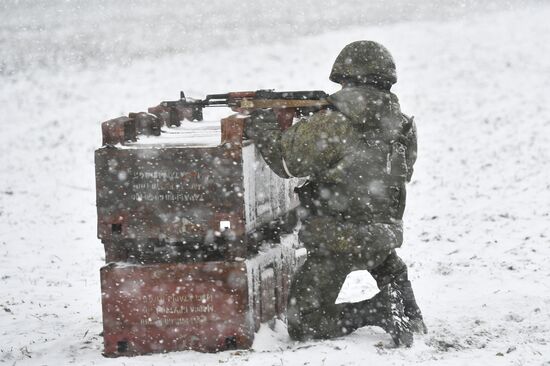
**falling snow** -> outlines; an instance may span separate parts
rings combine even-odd
[[[27,1],[9,1],[0,5],[0,100],[2,107],[0,147],[0,361],[8,365],[123,364],[256,365],[399,365],[403,364],[448,365],[550,365],[549,225],[550,215],[550,106],[548,102],[550,79],[549,6],[542,1],[506,1],[513,9],[496,2],[461,1],[459,8],[447,2],[413,2],[401,0],[392,5],[378,0],[368,10],[358,1],[327,1],[328,10],[311,11],[318,2],[282,2],[281,7],[252,5],[247,13],[225,4],[210,17],[203,2],[162,2],[155,8],[134,0],[131,9],[98,1],[73,1],[32,4]],[[395,56],[399,81],[395,87],[403,112],[414,115],[419,131],[419,157],[409,189],[405,223],[405,243],[399,252],[406,262],[430,333],[417,337],[412,349],[387,348],[390,338],[380,328],[364,328],[348,336],[327,341],[292,342],[282,322],[262,327],[251,350],[204,354],[190,351],[132,358],[107,359],[102,356],[102,325],[99,271],[105,256],[97,235],[95,197],[94,151],[102,142],[99,122],[169,100],[183,88],[188,96],[201,97],[208,93],[260,89],[337,91],[327,77],[335,57],[344,45],[359,38],[381,41]],[[356,300],[370,296],[372,286],[362,272],[351,274],[339,298]],[[207,120],[215,121],[230,111],[210,111]],[[171,13],[189,14],[188,20],[175,21]],[[211,144],[209,136],[199,135],[197,144]],[[153,20],[140,28],[143,19]]]

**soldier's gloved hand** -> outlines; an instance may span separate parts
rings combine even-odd
[[[246,123],[244,133],[247,138],[259,141],[266,139],[270,133],[275,130],[280,131],[279,125],[275,113],[270,109],[258,109],[252,111],[249,118]]]

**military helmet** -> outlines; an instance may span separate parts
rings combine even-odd
[[[379,43],[372,41],[356,41],[345,46],[335,60],[329,79],[332,81],[340,84],[345,81],[351,81],[361,83],[367,83],[371,82],[378,83],[383,83],[391,85],[395,84],[397,80],[395,64],[393,58],[387,49]]]

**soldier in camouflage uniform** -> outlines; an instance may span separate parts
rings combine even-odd
[[[398,98],[389,90],[396,81],[395,65],[391,55],[382,45],[369,41],[359,41],[347,45],[337,57],[330,76],[331,80],[342,85],[342,89],[328,98],[334,108],[318,112],[281,132],[273,111],[255,111],[246,127],[246,136],[254,140],[266,162],[281,177],[309,177],[308,182],[297,190],[301,204],[299,212],[303,224],[298,235],[308,251],[307,261],[295,276],[291,285],[288,316],[288,330],[291,337],[298,340],[331,338],[347,334],[364,325],[379,325],[390,334],[396,345],[410,346],[413,340],[412,331],[426,332],[425,326],[408,278],[406,265],[397,255],[395,249],[402,245],[403,235],[402,218],[405,205],[405,183],[410,181],[416,156],[416,130],[412,119],[401,113]],[[367,269],[377,281],[380,292],[371,299],[356,303],[334,304],[347,274],[358,269]]]

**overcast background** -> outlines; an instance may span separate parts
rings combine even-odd
[[[399,21],[432,20],[456,20],[472,13],[478,14],[501,9],[517,9],[543,0],[385,0],[271,1],[235,0],[219,1],[187,0],[169,0],[151,1],[143,0],[121,1],[91,0],[3,0],[0,4],[0,75],[11,74],[27,70],[32,67],[46,68],[57,71],[69,65],[76,65],[81,67],[100,66],[115,63],[127,64],[138,59],[202,52],[212,48],[228,48],[245,45],[283,43],[290,38],[324,33],[359,26],[370,26]]]

